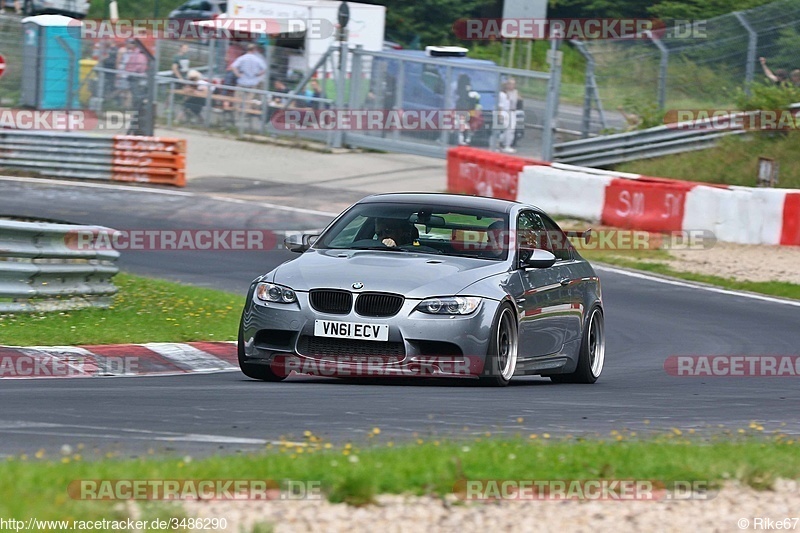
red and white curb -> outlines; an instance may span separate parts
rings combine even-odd
[[[0,379],[82,378],[91,377],[121,377],[179,375],[194,373],[224,372],[238,370],[237,349],[235,342],[191,342],[187,343],[161,343],[72,346],[38,346],[28,347],[0,346]]]

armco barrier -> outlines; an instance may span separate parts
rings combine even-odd
[[[19,312],[61,310],[89,307],[107,307],[110,303],[110,297],[118,291],[110,279],[119,271],[116,265],[119,251],[76,247],[69,237],[81,232],[113,231],[105,227],[0,220],[0,312]]]
[[[153,183],[185,187],[185,140],[168,138],[133,136],[109,136],[103,137],[84,133],[27,131],[0,129],[0,167],[19,169],[51,177]]]
[[[713,232],[717,240],[745,244],[800,245],[800,190],[770,189],[717,185],[637,175],[556,163],[550,164],[535,161],[524,167],[515,175],[510,175],[517,167],[515,162],[505,164],[506,173],[497,172],[499,161],[512,157],[470,148],[456,148],[448,156],[448,185],[451,192],[486,195],[532,203],[551,213],[582,218],[617,227],[657,232],[688,230],[705,230]],[[510,195],[516,189],[516,196]]]

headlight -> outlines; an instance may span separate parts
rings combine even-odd
[[[290,288],[274,284],[261,282],[257,285],[255,291],[256,297],[260,300],[268,302],[285,303],[291,303],[296,302],[296,293]]]
[[[418,311],[429,314],[454,315],[467,315],[473,313],[478,307],[481,301],[480,297],[464,297],[459,296],[455,297],[450,297],[430,298],[423,301],[416,307]]]

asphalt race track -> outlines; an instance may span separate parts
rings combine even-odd
[[[607,355],[603,376],[596,385],[557,385],[536,377],[519,380],[504,389],[479,388],[469,383],[434,382],[390,383],[361,383],[319,378],[294,378],[275,384],[251,381],[238,372],[153,378],[5,380],[0,383],[0,456],[82,443],[89,449],[139,455],[150,449],[200,455],[220,451],[256,450],[282,437],[300,440],[305,429],[335,441],[361,441],[373,427],[381,428],[381,441],[435,435],[454,437],[481,434],[607,434],[612,430],[631,429],[641,433],[696,428],[702,435],[747,427],[752,420],[793,435],[800,433],[798,377],[706,378],[669,376],[664,369],[664,359],[672,355],[800,355],[800,305],[768,298],[751,297],[624,273],[613,269],[600,269],[606,309]],[[107,186],[86,187],[50,182],[0,180],[0,214],[106,225],[120,229],[164,229],[253,228],[285,231],[324,227],[331,215],[361,196],[356,193],[259,182],[208,179],[192,182],[188,190],[158,193]],[[253,252],[141,252],[123,252],[121,266],[128,271],[244,293],[251,279],[292,256],[287,251]],[[279,207],[294,198],[296,209]]]

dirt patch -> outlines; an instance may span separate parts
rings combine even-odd
[[[714,247],[704,250],[674,250],[669,252],[673,260],[665,261],[674,270],[712,275],[744,281],[781,281],[800,284],[800,247],[790,246],[743,245],[728,243],[717,243]]]

